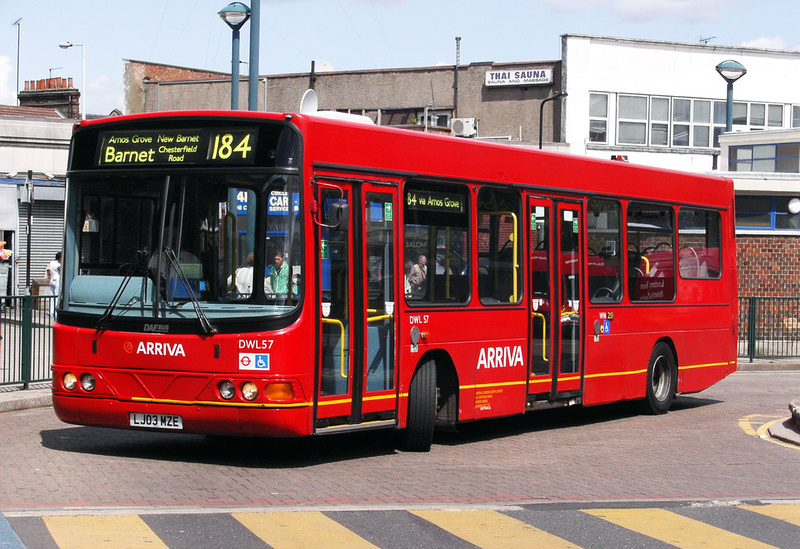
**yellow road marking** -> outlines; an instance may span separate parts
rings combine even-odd
[[[742,548],[754,549],[774,547],[749,538],[661,509],[599,509],[583,511],[628,529],[679,547],[687,549],[701,549],[717,548],[721,549]]]
[[[776,444],[789,448],[796,449],[800,449],[797,445],[782,441],[771,437],[768,432],[769,428],[780,421],[785,420],[785,416],[781,416],[758,414],[752,414],[742,418],[738,421],[740,428],[748,435]]]
[[[267,513],[233,513],[232,516],[268,544],[275,549],[294,549],[298,548],[311,549],[378,549],[378,548],[330,518],[319,512],[271,512]]]
[[[44,516],[43,520],[59,548],[64,549],[108,548],[119,549],[169,549],[162,541],[146,524],[138,515],[114,515],[112,516]]]
[[[412,510],[411,513],[483,549],[527,549],[531,547],[542,548],[580,548],[563,539],[543,531],[523,522],[495,511],[483,510],[467,510],[457,511],[435,510]]]
[[[772,504],[765,506],[743,506],[740,508],[791,523],[800,527],[800,503],[796,504]]]

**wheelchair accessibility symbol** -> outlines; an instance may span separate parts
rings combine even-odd
[[[266,371],[270,370],[270,354],[240,353],[238,362],[239,366],[239,370],[257,370]]]

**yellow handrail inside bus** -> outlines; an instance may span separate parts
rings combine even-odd
[[[373,317],[369,317],[367,318],[367,322],[374,322],[382,320],[392,319],[394,315],[386,314],[385,314]]]
[[[512,242],[513,260],[513,273],[512,278],[513,288],[513,292],[508,301],[514,303],[518,301],[518,276],[520,266],[518,262],[518,247],[519,243],[518,232],[518,221],[516,213],[511,211],[481,211],[478,215],[510,215],[513,219],[513,230],[508,239]]]
[[[650,270],[650,262],[648,258],[644,256],[643,255],[641,259],[645,262],[645,273],[643,274],[649,274]]]
[[[543,331],[542,344],[543,342],[542,351],[542,357],[544,361],[549,361],[546,355],[546,342],[547,338],[546,334],[547,328],[547,321],[545,316],[541,313],[533,312],[530,314],[534,317],[540,317],[542,321],[543,325]]]
[[[348,376],[346,371],[345,348],[345,329],[344,325],[341,321],[336,319],[331,319],[323,318],[320,320],[324,323],[338,325],[340,329],[340,374],[342,378],[347,379]]]

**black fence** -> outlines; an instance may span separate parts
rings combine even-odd
[[[748,357],[751,361],[756,358],[781,358],[800,357],[800,298],[782,297],[739,297],[739,340],[738,353],[740,357]]]
[[[19,386],[26,390],[31,383],[51,381],[53,318],[50,308],[54,302],[55,296],[14,296],[4,297],[0,296],[0,360],[0,386]]]

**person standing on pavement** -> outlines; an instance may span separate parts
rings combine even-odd
[[[47,269],[47,273],[51,292],[51,295],[57,296],[59,291],[60,285],[61,253],[61,252],[57,252],[55,255],[55,259],[49,262]],[[55,296],[50,302],[49,312],[52,317],[55,313]]]

